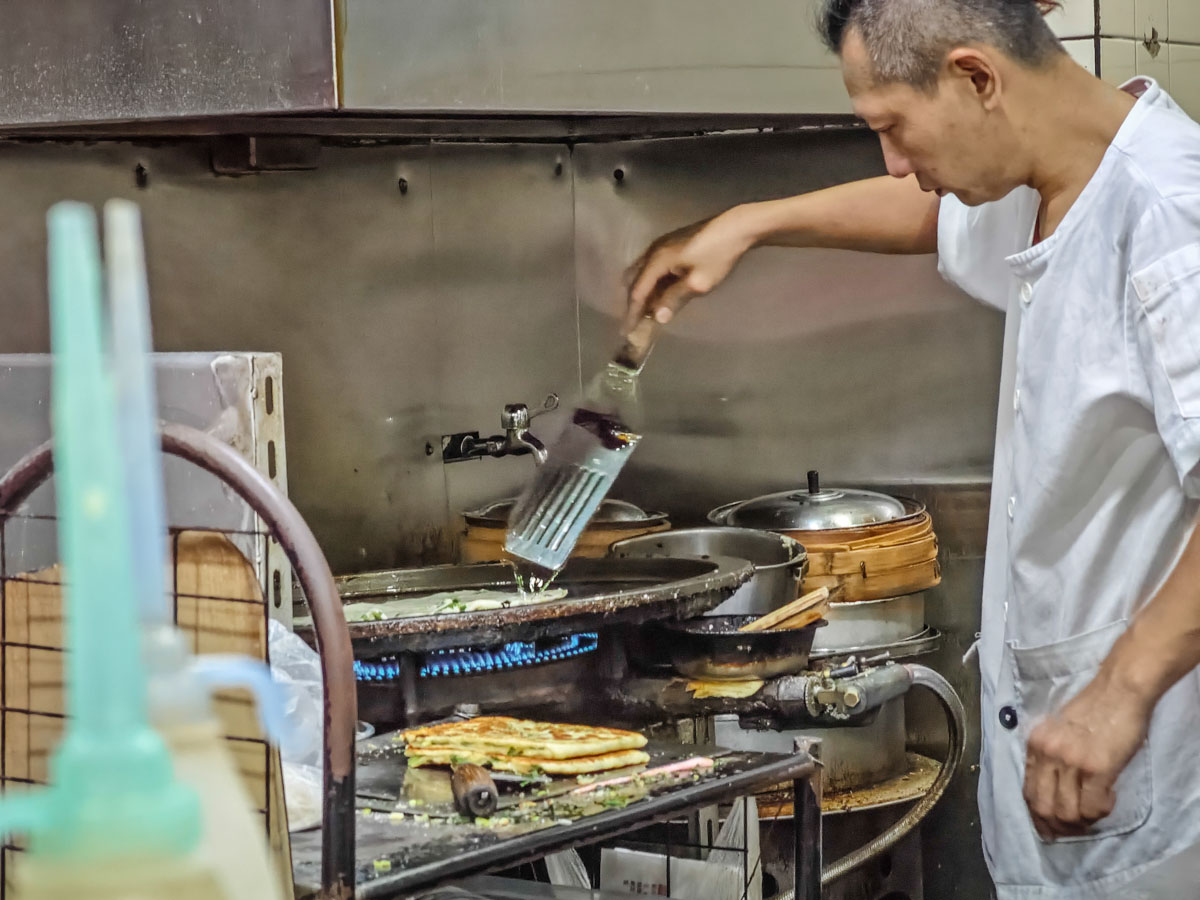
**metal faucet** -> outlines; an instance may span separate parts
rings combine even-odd
[[[539,415],[557,408],[560,402],[557,394],[549,394],[541,409],[531,413],[526,404],[519,403],[506,405],[501,416],[501,426],[506,429],[500,455],[518,455],[529,453],[533,455],[537,466],[546,462],[547,454],[545,444],[528,430],[531,420]]]
[[[531,412],[525,403],[505,404],[501,417],[501,425],[505,434],[481,438],[477,432],[450,435],[443,438],[443,463],[457,462],[489,456],[495,458],[507,456],[532,455],[537,465],[543,464],[547,457],[547,451],[543,442],[529,431],[531,420],[558,407],[560,398],[552,392],[546,399],[541,408]]]

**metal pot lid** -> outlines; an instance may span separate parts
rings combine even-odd
[[[615,523],[635,523],[640,524],[665,520],[665,514],[656,512],[648,512],[631,503],[606,497],[590,521],[594,524]],[[501,524],[506,523],[516,500],[511,498],[495,502],[475,511],[464,513],[465,517],[470,521],[486,524]]]
[[[866,490],[842,488],[820,488],[818,472],[808,472],[808,488],[765,495],[726,508],[723,519],[726,524],[738,526],[781,531],[823,531],[890,522],[906,517],[911,513],[901,500],[884,494]]]

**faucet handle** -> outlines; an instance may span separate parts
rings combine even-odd
[[[555,410],[559,407],[560,400],[558,393],[550,393],[546,398],[541,408],[535,411],[530,414],[530,419],[534,418],[547,412]]]
[[[501,419],[501,426],[508,431],[522,431],[528,428],[530,421],[538,416],[557,408],[559,404],[559,396],[555,393],[551,393],[547,397],[541,408],[531,412],[526,404],[520,403],[505,405]]]

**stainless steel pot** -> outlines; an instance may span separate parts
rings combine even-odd
[[[801,582],[807,570],[807,555],[802,544],[788,537],[754,529],[727,527],[711,527],[673,530],[620,540],[611,546],[610,555],[619,558],[654,557],[699,558],[706,559],[713,556],[745,559],[754,565],[754,574],[751,580],[709,615],[761,615],[772,611],[797,598]]]
[[[921,632],[925,626],[925,602],[923,592],[889,599],[843,603],[832,603],[825,617],[829,623],[819,631],[813,646],[814,651],[851,650],[864,647],[874,647],[905,640]]]
[[[903,696],[886,701],[876,716],[865,724],[848,727],[817,728],[813,727],[790,730],[753,730],[742,727],[737,714],[713,716],[714,742],[719,746],[735,750],[782,753],[794,753],[794,743],[797,737],[819,738],[822,742],[823,788],[826,792],[836,792],[867,787],[901,775],[906,771],[906,740],[904,700]]]

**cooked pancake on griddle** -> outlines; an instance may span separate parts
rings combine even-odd
[[[566,760],[640,748],[646,745],[646,738],[639,733],[604,727],[538,722],[507,717],[487,716],[406,731],[402,736],[410,752],[426,747],[449,748],[477,751],[495,756]]]
[[[406,751],[409,766],[476,764],[497,770],[519,774],[575,775],[599,772],[646,764],[650,756],[642,750],[626,750],[562,759],[501,755],[482,751],[451,747],[409,747]]]

